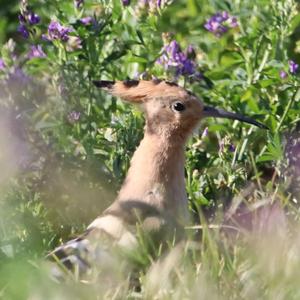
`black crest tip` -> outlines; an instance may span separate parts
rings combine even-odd
[[[99,80],[93,80],[93,83],[96,87],[101,88],[111,89],[115,83],[115,81]]]
[[[176,82],[172,81],[166,81],[164,82],[170,86],[176,86],[177,88],[178,84]]]
[[[123,84],[128,88],[134,87],[138,85],[140,81],[138,80],[125,80],[124,79]]]

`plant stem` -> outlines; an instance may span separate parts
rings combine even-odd
[[[255,162],[254,156],[252,151],[250,151],[250,157],[251,161],[255,176],[255,178],[257,182],[258,186],[261,191],[263,191],[262,185],[260,179],[259,173]]]
[[[271,46],[268,44],[261,62],[259,67],[253,79],[254,84],[257,80],[259,80],[261,73],[265,65],[266,64],[270,54],[271,50]]]
[[[280,122],[279,122],[275,131],[277,133],[281,127],[290,109],[292,105],[295,101],[296,96],[299,91],[299,87],[298,86],[290,100],[289,101],[281,118]]]

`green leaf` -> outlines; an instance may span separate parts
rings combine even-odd
[[[244,60],[242,56],[237,52],[233,52],[227,51],[221,55],[220,62],[220,64],[224,67],[230,67],[241,64]]]
[[[143,45],[145,45],[144,38],[143,40],[142,32],[140,30],[136,30],[136,32],[138,36],[139,39]]]
[[[275,80],[271,79],[263,79],[265,80],[261,80],[260,79],[259,84],[262,88],[264,88],[268,87],[274,84],[275,82]]]
[[[261,155],[257,160],[257,162],[274,161],[278,161],[283,159],[283,152],[284,154],[282,143],[280,137],[278,133],[277,133],[273,136],[269,136],[269,140],[270,140],[267,146],[266,152]]]
[[[145,63],[148,63],[148,60],[146,58],[138,56],[132,56],[128,58],[125,60],[128,62]]]

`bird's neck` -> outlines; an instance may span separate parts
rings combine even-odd
[[[146,131],[144,137],[134,154],[131,163],[127,176],[117,198],[117,202],[130,201],[144,202],[143,203],[161,211],[168,211],[178,219],[186,219],[188,214],[187,211],[187,197],[185,189],[184,168],[184,141],[168,135],[161,135],[151,134]]]

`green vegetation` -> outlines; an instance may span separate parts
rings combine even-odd
[[[297,2],[293,0],[216,1],[192,0],[182,1],[54,0],[6,1],[1,5],[0,23],[0,298],[7,299],[284,299],[300,299],[299,277],[300,267],[299,204],[300,164],[299,159],[300,83],[298,71],[300,14]],[[43,260],[48,251],[79,234],[113,200],[129,166],[131,156],[142,137],[143,119],[140,112],[95,88],[91,82],[95,79],[152,78],[175,80],[202,98],[205,103],[254,117],[269,127],[268,131],[234,121],[205,119],[188,143],[186,168],[187,188],[194,225],[186,229],[192,237],[183,245],[175,246],[159,260],[144,251],[135,257],[142,266],[138,274],[142,291],[135,291],[128,287],[126,275],[117,273],[118,265],[100,280],[82,282],[74,276],[62,285],[52,281],[45,270]]]

